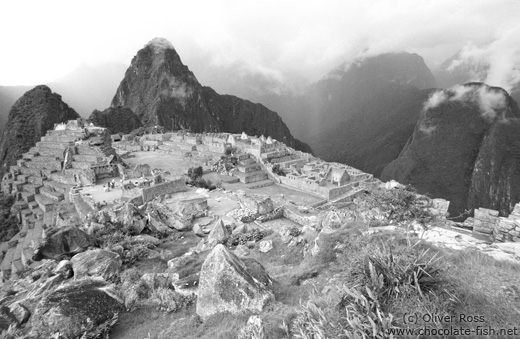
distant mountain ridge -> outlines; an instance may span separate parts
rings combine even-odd
[[[421,57],[416,54],[406,53],[389,53],[357,60],[351,64],[344,64],[334,69],[319,81],[308,88],[303,96],[296,97],[288,97],[284,104],[287,110],[279,112],[296,135],[303,135],[317,156],[329,161],[335,161],[348,164],[369,173],[379,176],[385,165],[397,157],[400,151],[405,144],[417,121],[422,104],[428,97],[429,92],[423,89],[435,87],[435,79]]]
[[[142,49],[138,51],[119,86],[112,101],[112,108],[121,107],[129,108],[136,114],[143,126],[149,126],[158,125],[163,126],[168,130],[189,129],[195,132],[220,132],[239,133],[243,131],[251,135],[268,135],[290,146],[304,151],[311,152],[309,147],[295,139],[281,118],[274,112],[261,105],[229,95],[220,95],[210,88],[201,85],[187,66],[183,64],[179,56],[171,43],[164,39],[158,38],[153,40]]]

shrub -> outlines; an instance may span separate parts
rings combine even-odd
[[[391,314],[385,314],[381,309],[375,293],[370,288],[366,287],[366,293],[364,294],[354,288],[350,289],[348,287],[344,287],[345,294],[340,304],[344,305],[346,314],[345,318],[346,324],[344,331],[347,338],[351,339],[380,338],[380,339],[393,337],[388,331],[395,327],[392,325],[393,317]]]
[[[235,246],[240,244],[243,245],[247,243],[249,241],[253,241],[257,242],[267,236],[266,232],[255,228],[250,231],[246,233],[238,234],[232,234],[228,240],[227,245],[230,246]]]
[[[232,155],[233,154],[237,151],[237,148],[235,147],[227,147],[224,152],[225,155],[228,156]]]
[[[0,242],[4,242],[10,240],[18,231],[18,224],[15,215],[11,215],[10,210],[15,201],[14,196],[4,194],[0,192],[0,226],[1,224],[0,233]]]
[[[440,269],[437,264],[440,258],[436,254],[427,259],[429,250],[427,249],[410,255],[406,253],[396,256],[384,246],[382,252],[374,255],[367,256],[367,263],[365,266],[365,275],[368,280],[368,285],[378,294],[378,300],[386,303],[392,298],[403,292],[411,287],[417,291],[420,295],[431,290],[443,281],[439,278]]]
[[[188,169],[188,173],[187,174],[190,179],[191,182],[193,182],[197,180],[203,176],[203,170],[202,166],[198,166],[200,167],[192,167]]]
[[[280,176],[284,176],[286,175],[282,168],[281,168],[279,164],[275,164],[272,168],[273,173]]]
[[[153,289],[151,293],[150,299],[153,303],[157,305],[162,309],[168,312],[175,312],[185,307],[191,303],[191,298],[187,298],[175,291],[164,287],[158,287],[160,288]]]
[[[410,186],[405,188],[396,188],[392,190],[382,190],[374,192],[369,196],[367,196],[368,203],[374,207],[380,208],[382,212],[386,215],[389,221],[394,221],[398,223],[415,220],[424,225],[426,223],[434,219],[430,211],[431,201],[426,197],[416,194]]]

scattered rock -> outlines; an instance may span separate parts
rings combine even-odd
[[[249,232],[248,231],[248,226],[246,224],[242,224],[233,229],[232,233],[233,235],[237,234],[241,234]]]
[[[273,247],[272,240],[261,240],[259,244],[259,251],[263,253],[266,253],[270,251]]]
[[[31,315],[31,313],[28,308],[21,303],[19,302],[15,302],[9,306],[9,311],[16,319],[18,324],[22,324],[26,323],[29,319]]]
[[[195,273],[180,279],[171,282],[174,287],[175,291],[184,296],[191,296],[199,294],[198,293],[200,273]]]
[[[274,301],[274,295],[271,290],[257,280],[249,273],[245,264],[233,254],[223,245],[219,243],[206,258],[201,270],[196,310],[197,314],[204,319],[214,314],[226,311],[235,314],[249,311],[256,312],[261,312],[265,306]]]
[[[0,306],[0,331],[2,331],[6,330],[12,325],[16,327],[19,325],[17,318],[10,311],[6,306],[2,306],[1,308]]]
[[[249,255],[249,251],[247,247],[248,246],[242,245],[238,245],[235,249],[233,253],[237,256],[239,257],[243,257]]]
[[[176,273],[145,273],[141,278],[146,284],[152,288],[172,288],[175,281],[179,280],[179,275]]]
[[[72,339],[81,337],[85,332],[90,333],[103,328],[109,329],[113,320],[123,309],[123,302],[111,285],[109,285],[101,279],[83,279],[81,280],[74,280],[58,288],[39,302],[31,319],[32,331],[39,338],[51,338],[56,333],[60,333],[62,338]]]
[[[213,226],[213,227],[210,233],[209,232],[208,240],[210,243],[213,242],[216,244],[222,244],[226,242],[229,238],[230,237],[230,233],[227,227],[226,228],[223,222],[219,217]]]
[[[100,249],[94,249],[74,256],[71,261],[72,263],[75,278],[81,278],[87,276],[99,276],[107,280],[119,273],[122,263],[121,257],[116,253]]]
[[[135,236],[131,237],[130,242],[133,244],[151,244],[155,246],[159,245],[161,242],[160,240],[155,237],[152,236],[147,234],[142,234]]]
[[[197,223],[196,222],[193,226],[193,230],[194,234],[200,237],[204,237],[205,235],[201,226]]]
[[[72,263],[70,260],[61,260],[52,272],[56,275],[61,275],[64,279],[68,279],[72,277],[73,276],[73,272]]]

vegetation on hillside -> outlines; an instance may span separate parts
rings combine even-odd
[[[18,231],[18,226],[16,218],[14,215],[11,215],[10,210],[14,202],[14,196],[4,194],[0,192],[0,242],[4,242],[10,240]]]

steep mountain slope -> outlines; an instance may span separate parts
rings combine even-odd
[[[381,176],[382,180],[394,179],[405,184],[411,184],[421,193],[428,194],[433,197],[441,197],[451,201],[449,212],[453,216],[458,216],[469,208],[481,207],[497,208],[504,214],[509,213],[512,206],[520,200],[520,192],[518,183],[520,179],[520,158],[517,153],[520,140],[518,125],[520,114],[517,104],[503,89],[492,87],[479,83],[471,83],[453,89],[435,92],[425,104],[423,112],[410,138],[398,158],[385,167]]]
[[[62,101],[61,96],[52,92],[50,88],[44,85],[40,85],[28,91],[20,98],[16,102],[11,108],[8,121],[0,142],[0,172],[4,172],[7,166],[15,164],[18,157],[23,153],[28,151],[48,130],[53,128],[55,123],[63,122],[69,120],[79,118],[79,116],[75,111]]]
[[[27,86],[0,86],[0,134],[4,129],[8,120],[9,112],[12,106],[16,101],[19,98],[27,91],[32,88]]]
[[[137,53],[133,59],[120,85],[112,102],[112,107],[122,106],[131,109],[138,117],[144,126],[162,125],[167,129],[190,129],[195,132],[210,131],[222,131],[234,133],[244,132],[255,135],[268,135],[289,145],[307,151],[311,150],[294,139],[286,125],[278,115],[259,104],[255,104],[230,95],[220,95],[210,88],[202,86],[191,71],[183,63],[171,43],[164,39],[157,38],[153,40]]]
[[[94,125],[108,128],[112,134],[119,133],[129,133],[133,130],[138,128],[142,126],[138,118],[129,108],[119,107],[111,107],[103,111],[94,110],[90,116],[89,119]]]
[[[320,81],[312,86],[300,100],[298,111],[290,113],[293,119],[298,119],[300,124],[296,129],[308,137],[304,140],[314,149],[316,155],[328,161],[342,162],[378,176],[386,164],[396,158],[412,132],[419,115],[423,103],[427,98],[429,92],[421,89],[435,87],[435,79],[421,57],[415,54],[403,53],[395,53],[376,56],[357,61],[350,65],[343,65],[330,73]]]

